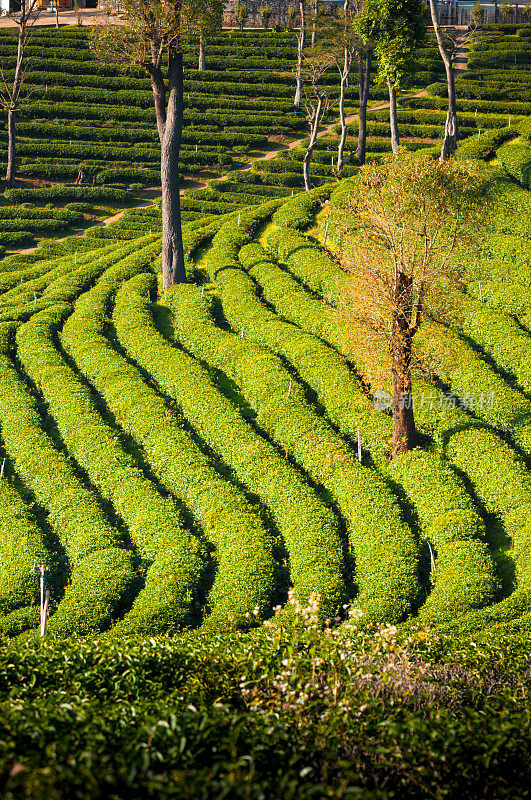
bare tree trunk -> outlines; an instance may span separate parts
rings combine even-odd
[[[366,156],[367,122],[366,123],[367,108],[370,86],[370,71],[372,62],[373,52],[372,46],[368,45],[365,55],[365,64],[363,53],[358,51],[357,55],[358,65],[359,116],[358,137],[357,152],[356,156],[358,165],[364,165]]]
[[[400,143],[399,138],[399,132],[397,116],[396,90],[394,85],[387,76],[386,80],[389,92],[390,114],[390,130],[392,151],[395,156],[397,155]]]
[[[183,61],[182,52],[170,49],[168,69],[168,102],[163,136],[161,144],[162,225],[162,264],[163,288],[166,289],[178,283],[186,283],[186,278],[181,223],[179,175],[179,155],[182,136],[183,120]]]
[[[198,71],[205,71],[206,66],[205,53],[205,42],[203,33],[200,33],[199,40],[199,54],[198,67]]]
[[[303,161],[303,173],[305,188],[306,191],[310,191],[312,187],[310,177],[310,164],[317,137],[317,134],[320,120],[322,107],[322,97],[318,97],[313,119],[311,122],[311,132],[309,144],[306,150]]]
[[[166,89],[161,68],[149,66],[148,69],[151,80],[158,134],[161,145],[163,141],[166,122]]]
[[[16,142],[16,113],[19,103],[23,80],[23,61],[26,39],[26,33],[24,28],[20,25],[19,30],[17,58],[10,101],[7,107],[8,115],[8,146],[7,165],[5,179],[7,186],[10,187],[14,184],[15,174]]]
[[[392,355],[392,380],[393,402],[392,413],[393,421],[392,444],[392,458],[414,448],[416,441],[416,430],[414,418],[413,398],[411,376],[411,342],[409,336],[408,340],[403,342],[403,346],[399,348]]]
[[[319,12],[319,0],[314,0],[313,7],[313,13],[314,17],[312,26],[311,45],[314,48],[316,44],[316,28],[317,16]]]
[[[302,86],[303,82],[302,77],[302,68],[304,52],[305,36],[305,12],[303,0],[300,0],[299,4],[300,18],[300,28],[298,36],[297,49],[296,83],[296,88],[294,100],[294,106],[299,111],[302,98]]]
[[[451,59],[446,50],[443,39],[438,16],[437,4],[437,0],[429,0],[431,16],[440,54],[445,67],[448,93],[448,107],[443,145],[441,151],[440,160],[447,160],[453,156],[456,150],[459,136],[456,103],[456,96],[454,74]]]
[[[347,134],[347,128],[346,117],[344,107],[345,94],[348,87],[348,55],[346,47],[344,65],[340,78],[340,89],[339,112],[341,131],[338,147],[338,154],[336,172],[337,178],[341,180],[344,164],[344,151]]]
[[[10,106],[8,110],[8,146],[7,165],[5,177],[5,181],[8,188],[12,187],[14,181],[15,175],[16,140],[15,128],[16,122],[16,112],[15,108]]]
[[[391,355],[393,406],[392,412],[393,416],[392,457],[410,450],[416,445],[416,433],[413,402],[411,372],[413,337],[420,323],[421,304],[418,300],[415,316],[415,323],[412,328],[411,322],[413,313],[413,279],[401,271],[397,269],[394,290],[394,305],[392,317],[391,340]]]

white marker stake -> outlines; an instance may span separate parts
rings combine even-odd
[[[324,238],[323,243],[326,244],[327,236],[328,232],[328,228],[329,222],[327,218],[325,225],[324,236]]]
[[[292,379],[290,376],[290,379],[288,391],[288,397],[291,396],[292,384]]]
[[[6,458],[4,458],[0,470],[0,478],[3,478],[4,473],[4,469],[6,460]]]
[[[34,304],[36,304],[37,300],[36,296],[36,292],[34,290]]]
[[[483,302],[482,287],[481,281],[480,280],[479,285],[480,301]]]
[[[238,218],[238,226],[240,226],[241,219],[241,215],[239,211]]]
[[[244,338],[244,334],[245,326],[244,324],[241,329],[241,337],[242,339]]]
[[[41,637],[44,637],[46,630],[47,621],[48,615],[49,599],[50,593],[47,589],[44,594],[44,599],[43,604],[41,610],[41,620],[40,633]]]
[[[357,439],[358,455],[358,459],[361,464],[362,459],[361,442],[361,438],[359,428],[357,431]]]
[[[431,565],[431,569],[434,573],[435,569],[435,561],[431,545],[428,541],[428,545],[430,554]]]

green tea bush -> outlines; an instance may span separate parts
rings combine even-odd
[[[257,298],[255,282],[231,269],[228,280],[225,271],[218,278],[224,314],[234,331],[245,329],[245,336],[284,358],[293,366],[304,381],[316,392],[318,400],[324,407],[330,419],[340,430],[355,442],[359,432],[363,443],[373,456],[381,458],[388,450],[391,433],[390,420],[382,414],[375,412],[369,400],[363,392],[355,375],[351,372],[343,358],[319,338],[285,321]],[[253,243],[243,247],[238,254],[239,262],[260,287],[266,300],[271,297],[265,287],[275,282],[276,270],[284,275],[273,262],[269,261],[260,245]],[[299,312],[308,329],[307,318],[308,310],[303,300]],[[321,304],[317,311],[326,316],[325,307]]]
[[[18,354],[27,373],[43,394],[65,444],[103,496],[112,503],[116,512],[126,523],[130,539],[137,549],[148,569],[145,588],[141,591],[121,628],[151,633],[179,627],[186,621],[201,570],[197,541],[183,528],[178,510],[170,499],[161,497],[116,439],[116,432],[103,421],[95,406],[88,389],[64,362],[54,345],[52,332],[70,310],[69,306],[55,306],[36,315],[19,329],[17,336]],[[143,250],[149,256],[150,245]]]
[[[57,612],[49,622],[51,635],[63,636],[75,633],[83,634],[108,627],[121,604],[130,596],[134,579],[132,554],[122,549],[117,531],[110,525],[92,493],[81,483],[68,457],[58,449],[43,429],[41,418],[30,395],[7,355],[12,326],[3,326],[0,359],[0,421],[5,447],[17,472],[32,491],[38,501],[49,513],[49,522],[56,533],[68,559],[71,575],[71,581]]]
[[[0,518],[0,614],[5,615],[34,603],[36,599],[38,588],[38,581],[32,571],[34,562],[45,565],[49,568],[52,564],[51,555],[46,546],[44,534],[32,514],[29,507],[15,486],[11,484],[8,476],[4,475],[0,480],[0,500],[2,511]]]
[[[527,392],[531,392],[531,347],[528,334],[511,317],[480,302],[470,300],[465,306],[465,311],[462,324],[464,333],[469,337],[494,359],[495,363],[504,370],[516,377],[517,383]]]
[[[496,129],[492,131],[488,131],[479,136],[473,135],[458,144],[457,155],[460,158],[471,158],[487,160],[494,156],[497,148],[505,141],[513,137],[516,133],[513,129],[505,128],[500,130]]]
[[[124,284],[118,295],[113,317],[119,339],[129,355],[149,373],[165,393],[177,401],[186,418],[203,439],[230,467],[242,483],[267,506],[277,526],[289,555],[291,581],[301,602],[307,602],[312,593],[319,593],[323,615],[333,616],[344,598],[342,545],[334,516],[316,496],[295,471],[266,440],[259,437],[245,421],[229,400],[220,393],[204,368],[184,352],[171,346],[155,329],[150,312],[148,291],[151,283],[151,276],[141,275]]]
[[[389,464],[389,475],[398,482],[417,513],[423,539],[433,545],[436,558],[434,571],[430,576],[434,586],[420,611],[420,617],[439,622],[453,619],[467,611],[485,606],[492,602],[496,585],[492,560],[485,541],[485,526],[462,482],[448,465],[440,459],[418,449],[397,457]]]
[[[360,589],[358,601],[368,614],[379,619],[400,619],[416,592],[416,549],[409,530],[401,520],[396,501],[374,472],[360,466],[326,422],[318,417],[305,401],[303,388],[293,380],[277,358],[240,337],[217,328],[198,292],[174,291],[169,300],[176,311],[175,319],[177,336],[194,354],[227,373],[241,389],[251,406],[257,410],[257,422],[317,481],[329,489],[349,521],[351,540],[357,567],[357,579]],[[233,239],[234,228],[227,226],[214,238],[208,265],[204,265],[212,278],[227,274],[231,269],[232,250],[236,241],[247,238],[245,232],[253,229],[263,215],[271,212],[265,207],[250,213]],[[378,543],[386,540],[385,549]],[[377,518],[372,512],[379,507]]]
[[[263,614],[268,608],[274,584],[274,569],[270,538],[256,510],[238,489],[222,478],[188,432],[182,428],[176,415],[160,396],[144,382],[139,372],[113,349],[103,330],[105,311],[120,284],[142,270],[145,264],[144,259],[131,255],[106,272],[93,288],[79,299],[74,312],[65,323],[61,337],[63,345],[81,371],[104,397],[109,409],[123,429],[140,444],[155,475],[177,497],[185,503],[201,526],[206,540],[215,546],[217,572],[210,598],[213,609],[210,625],[226,625],[229,617],[241,624],[245,622],[245,614],[256,608]]]
[[[273,257],[284,264],[310,289],[324,296],[327,301],[334,305],[343,297],[350,278],[333,262],[328,254],[318,245],[313,243],[302,234],[284,227],[280,227],[272,230],[267,236],[267,246]]]
[[[508,175],[515,179],[524,189],[530,189],[531,167],[531,146],[522,144],[507,144],[497,150],[496,154],[499,161],[502,164]]]

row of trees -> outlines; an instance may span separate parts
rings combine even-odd
[[[372,64],[376,60],[378,80],[386,82],[389,91],[393,151],[397,151],[399,141],[396,117],[396,94],[412,65],[416,48],[423,40],[426,34],[423,0],[344,0],[340,14],[320,14],[319,0],[312,0],[310,5],[298,0],[299,19],[294,103],[296,110],[305,102],[310,128],[310,141],[304,162],[305,186],[310,189],[309,166],[320,123],[332,104],[328,93],[321,85],[322,75],[333,66],[339,71],[340,89],[338,101],[341,127],[336,173],[342,175],[346,137],[345,96],[352,68],[356,66],[359,98],[359,131],[356,157],[359,164],[364,164],[366,147],[366,115],[370,89]],[[91,29],[91,47],[98,58],[108,63],[144,67],[151,80],[161,152],[162,218],[163,234],[162,264],[165,288],[186,280],[182,242],[179,185],[179,157],[183,124],[183,52],[199,38],[199,68],[204,68],[208,38],[212,32],[221,29],[223,0],[124,0],[125,25],[115,25],[110,21]],[[12,85],[5,79],[1,99],[7,110],[9,138],[8,167],[5,179],[9,186],[13,181],[15,168],[15,119],[20,104],[25,64],[24,55],[37,11],[37,0],[29,0],[15,17],[19,30],[17,63]],[[429,0],[437,40],[447,73],[449,105],[441,158],[446,159],[453,154],[458,136],[454,79],[450,55],[446,49],[438,19],[436,0]]]
[[[341,132],[338,147],[336,174],[341,179],[344,164],[347,127],[345,108],[345,98],[352,70],[357,69],[359,124],[356,159],[359,166],[365,163],[367,132],[366,117],[372,77],[371,67],[376,63],[376,82],[387,86],[389,97],[391,140],[393,154],[398,153],[399,135],[397,116],[397,93],[405,84],[414,71],[416,50],[426,39],[425,7],[422,0],[345,0],[339,14],[319,13],[318,5],[306,10],[304,1],[300,0],[295,96],[294,105],[297,110],[304,105],[310,128],[310,137],[303,164],[306,190],[311,188],[309,167],[320,124],[331,107],[338,104]],[[436,0],[430,0],[430,12],[439,51],[445,67],[449,101],[441,157],[448,160],[454,153],[457,145],[458,133],[455,85],[451,53],[445,42],[439,21]],[[339,72],[339,97],[332,101],[329,90],[322,86],[322,78],[329,70],[334,68]],[[312,45],[306,49],[307,30],[312,27]]]

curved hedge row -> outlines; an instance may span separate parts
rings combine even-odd
[[[55,306],[31,318],[17,333],[18,355],[26,372],[42,393],[68,450],[86,472],[91,482],[113,506],[116,512],[126,523],[130,538],[148,568],[144,588],[137,597],[125,620],[125,629],[148,633],[163,632],[183,625],[186,621],[202,567],[197,541],[182,526],[178,510],[170,499],[162,497],[119,443],[116,432],[104,422],[94,404],[89,390],[66,364],[54,346],[53,335],[65,315],[71,311],[71,306]],[[149,258],[154,248],[150,245],[141,251],[144,258]]]
[[[507,144],[497,150],[496,154],[499,161],[502,164],[509,176],[516,180],[523,188],[530,189],[531,171],[531,146],[524,144]]]
[[[0,422],[6,449],[17,471],[32,491],[38,501],[49,513],[49,522],[56,533],[70,564],[72,582],[68,587],[56,613],[50,621],[49,630],[54,635],[83,634],[107,628],[122,605],[131,597],[135,576],[132,554],[122,548],[118,532],[110,525],[91,492],[80,482],[68,457],[58,449],[42,427],[42,420],[29,393],[6,354],[10,346],[10,336],[14,326],[2,326],[0,348]]]
[[[446,623],[458,632],[469,633],[517,618],[531,609],[531,579],[530,534],[531,518],[528,511],[531,506],[531,481],[525,464],[500,436],[473,419],[467,412],[452,404],[439,405],[426,403],[417,406],[416,421],[419,428],[435,438],[442,456],[447,458],[466,479],[471,488],[488,513],[494,515],[504,527],[502,532],[491,525],[489,531],[492,552],[503,587],[503,595],[510,595],[499,603],[479,611],[469,612],[453,623]],[[429,393],[430,386],[417,378],[415,390]],[[508,543],[504,531],[510,538]]]
[[[438,622],[454,619],[458,615],[475,608],[481,608],[492,602],[496,586],[493,563],[485,542],[485,526],[462,482],[448,465],[440,459],[418,449],[394,458],[389,467],[389,473],[400,485],[415,508],[424,540],[432,544],[436,555],[435,570],[430,577],[434,585],[426,603],[420,610],[419,617]]]
[[[344,596],[342,545],[334,516],[275,449],[255,433],[228,399],[219,392],[202,366],[184,352],[171,346],[156,330],[151,317],[148,293],[152,280],[151,276],[140,275],[126,283],[118,293],[113,318],[119,339],[129,355],[147,371],[164,391],[178,402],[186,418],[203,439],[234,471],[239,480],[268,507],[282,536],[289,555],[291,580],[300,601],[306,604],[312,592],[320,594],[321,612],[326,616],[335,615]]]
[[[273,215],[272,220],[275,225],[291,228],[301,229],[311,222],[315,215],[316,210],[321,206],[323,202],[329,198],[333,188],[333,184],[325,184],[325,185],[297,195],[292,199],[287,200]]]
[[[44,533],[37,524],[26,503],[15,487],[9,481],[5,474],[0,480],[0,615],[6,615],[14,611],[24,614],[26,607],[35,603],[39,588],[38,578],[32,572],[34,562],[52,567],[52,556],[47,547]],[[4,461],[4,454],[0,452],[0,456]]]
[[[364,394],[357,379],[341,356],[314,335],[305,332],[268,309],[256,296],[256,287],[252,280],[234,268],[224,270],[218,274],[217,284],[220,288],[224,314],[232,328],[237,331],[244,329],[245,337],[262,345],[287,359],[306,383],[313,388],[334,424],[343,432],[355,440],[359,430],[364,444],[374,456],[381,457],[388,452],[391,433],[390,419],[374,411],[369,400]],[[262,247],[253,243],[242,248],[238,255],[239,262],[260,286],[267,281],[267,272],[278,269],[267,257]],[[299,311],[304,317],[304,308]]]
[[[462,323],[464,333],[477,343],[484,351],[488,353],[501,368],[515,377],[519,385],[527,392],[531,392],[531,338],[510,316],[493,309],[478,301],[470,300],[465,304],[465,311]]]
[[[284,227],[280,227],[270,231],[266,237],[267,248],[276,259],[284,264],[310,289],[324,296],[327,301],[333,305],[338,304],[348,288],[350,279],[319,245],[313,243],[301,233]]]
[[[246,399],[257,412],[257,423],[320,484],[324,485],[335,498],[349,523],[349,531],[356,564],[356,575],[359,591],[356,601],[371,620],[399,620],[408,610],[417,592],[416,569],[417,549],[410,531],[402,520],[396,500],[376,473],[359,465],[349,450],[324,420],[306,403],[302,386],[292,379],[278,358],[236,335],[220,329],[214,323],[196,287],[178,286],[168,293],[170,304],[175,311],[174,323],[177,337],[191,353],[226,373],[238,385]],[[215,236],[211,253],[221,267],[220,250]]]
[[[531,454],[531,403],[519,392],[514,389],[500,376],[454,331],[431,321],[423,325],[416,335],[415,347],[420,349],[443,381],[450,384],[453,392],[467,404],[478,417],[493,426],[509,433],[524,451]]]
[[[201,525],[206,539],[215,545],[217,573],[210,597],[213,607],[210,624],[226,625],[229,617],[240,623],[245,622],[245,615],[256,607],[262,615],[268,608],[274,585],[275,570],[271,550],[270,536],[264,528],[256,509],[247,502],[241,492],[221,478],[189,433],[182,428],[175,414],[155,391],[147,386],[136,369],[116,352],[104,334],[105,313],[109,303],[122,282],[139,273],[144,263],[133,254],[106,272],[93,288],[77,301],[74,313],[69,317],[62,331],[62,343],[81,371],[104,397],[111,412],[119,423],[142,447],[154,473],[190,510]]]

